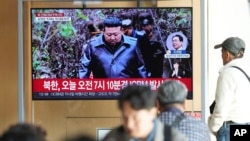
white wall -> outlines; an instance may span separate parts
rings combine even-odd
[[[221,50],[212,48],[217,44],[223,42],[224,39],[231,36],[237,36],[245,40],[247,46],[246,51],[244,58],[248,59],[250,64],[250,13],[248,0],[207,0],[208,8],[208,31],[207,29],[208,35],[207,41],[208,53],[208,74],[207,72],[208,78],[208,84],[207,88],[209,97],[209,105],[214,100],[215,91],[216,87],[216,83],[218,75],[218,70],[222,67]],[[207,107],[210,105],[205,106]]]

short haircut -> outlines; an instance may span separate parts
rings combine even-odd
[[[3,141],[46,141],[46,134],[45,130],[38,126],[32,125],[34,124],[24,123],[19,123],[14,125],[13,125],[9,127],[9,129],[5,131],[2,135],[0,140]]]
[[[183,37],[181,35],[177,34],[173,36],[172,39],[175,37],[178,37],[181,42],[183,42]]]
[[[103,31],[104,27],[103,22],[99,22],[97,25],[98,29],[101,31]]]
[[[158,88],[157,94],[158,100],[161,106],[165,107],[169,105],[170,104],[181,103],[181,105],[185,101],[187,94],[188,91],[185,85],[181,82],[177,80],[167,80],[163,82]]]
[[[93,22],[89,22],[88,24],[87,22],[87,27],[90,32],[96,32],[97,30]]]
[[[118,102],[119,109],[121,110],[123,109],[123,105],[125,102],[129,102],[130,103],[132,108],[136,110],[146,109],[148,110],[156,106],[156,101],[157,95],[153,92],[149,86],[131,85],[126,86],[128,87],[123,88],[120,92],[120,94]]]
[[[108,18],[104,19],[103,23],[104,27],[105,30],[105,27],[116,27],[121,26],[121,20],[119,18],[115,17],[106,17]]]

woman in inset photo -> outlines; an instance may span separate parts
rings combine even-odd
[[[171,72],[169,77],[172,78],[181,78],[185,77],[185,70],[181,69],[180,66],[180,61],[176,59],[174,60],[173,61],[173,68]]]

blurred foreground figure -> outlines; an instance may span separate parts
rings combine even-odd
[[[174,129],[169,126],[165,125],[156,119],[157,114],[156,101],[156,94],[147,86],[130,85],[121,90],[120,95],[118,102],[118,106],[122,113],[123,125],[120,126],[114,129],[110,132],[108,134],[104,139],[104,141],[188,141],[185,135]]]
[[[4,132],[3,133],[1,136],[0,141],[46,141],[46,134],[45,130],[40,127],[41,126],[36,126],[32,124],[26,123],[20,123],[13,125],[9,127],[9,129]]]

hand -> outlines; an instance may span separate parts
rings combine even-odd
[[[176,75],[176,71],[174,70],[172,74],[172,76]]]
[[[168,50],[167,49],[166,54],[171,54],[171,52],[172,51]]]

